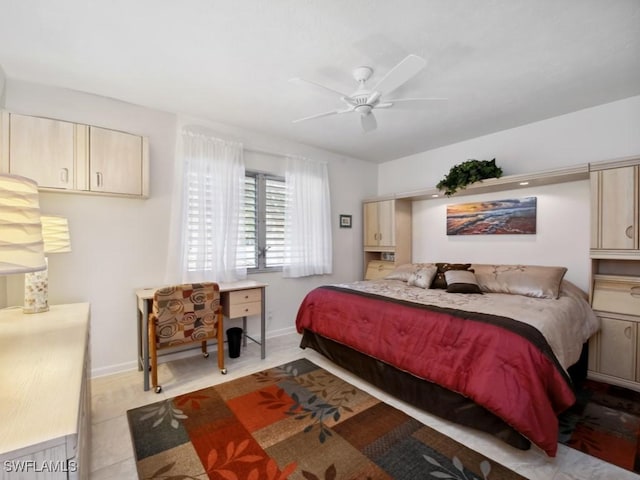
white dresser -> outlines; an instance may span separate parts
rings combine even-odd
[[[50,311],[36,314],[23,314],[21,308],[0,310],[0,479],[14,480],[23,479],[84,479],[89,477],[90,404],[89,359],[89,333],[90,305],[85,303],[51,306]]]

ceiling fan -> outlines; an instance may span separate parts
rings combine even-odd
[[[377,129],[377,121],[373,113],[374,109],[390,108],[397,102],[415,102],[439,100],[448,100],[444,98],[409,98],[383,99],[383,95],[388,95],[412,78],[426,66],[426,61],[419,56],[411,54],[393,68],[371,88],[365,84],[373,73],[373,68],[366,66],[361,66],[353,69],[352,73],[359,86],[353,93],[347,94],[315,82],[296,77],[289,81],[311,85],[339,95],[341,101],[346,104],[345,108],[333,110],[294,120],[293,123],[334,115],[355,112],[360,114],[361,124],[364,131],[368,132]]]

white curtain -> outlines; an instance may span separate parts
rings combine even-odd
[[[332,247],[330,193],[327,164],[316,162],[300,157],[288,156],[285,176],[287,195],[285,210],[285,252],[283,276],[292,278],[332,273]]]
[[[246,268],[240,268],[235,264],[240,232],[240,215],[244,194],[244,179],[245,173],[242,144],[217,138],[195,127],[183,127],[180,133],[177,146],[177,160],[172,209],[172,226],[167,277],[167,283],[186,283],[207,281],[228,282],[246,278]]]

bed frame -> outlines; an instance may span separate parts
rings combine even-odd
[[[446,389],[434,383],[424,380],[344,345],[305,329],[300,344],[301,348],[312,348],[336,364],[401,400],[447,420],[488,433],[521,450],[527,450],[532,446],[530,441],[494,414],[460,394]],[[587,373],[588,343],[584,343],[579,362],[568,369],[575,388],[583,382]]]

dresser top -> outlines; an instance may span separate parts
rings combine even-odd
[[[69,435],[77,434],[82,383],[89,329],[90,307],[88,303],[51,306],[47,312],[24,315],[21,308],[11,308],[0,311],[0,458],[14,458],[19,454],[27,454],[37,446],[39,450],[66,442]]]

